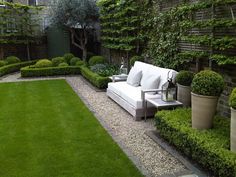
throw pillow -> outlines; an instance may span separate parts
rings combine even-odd
[[[140,83],[142,76],[142,71],[140,71],[136,69],[133,67],[132,68],[129,73],[127,80],[127,83],[132,86],[137,87],[141,84]]]
[[[144,80],[143,81],[141,88],[143,90],[157,89],[159,85],[160,80],[160,76],[152,75],[148,77]]]

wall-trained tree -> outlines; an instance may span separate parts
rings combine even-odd
[[[94,26],[98,20],[99,14],[98,8],[95,0],[57,0],[52,7],[52,24],[55,25],[61,25],[68,28],[70,30],[71,34],[71,40],[73,45],[77,47],[83,51],[83,60],[85,61],[87,56],[87,52],[88,36],[89,31],[94,28]],[[79,31],[79,33],[76,32]]]

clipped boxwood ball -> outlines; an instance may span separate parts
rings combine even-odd
[[[229,99],[229,103],[230,107],[233,107],[231,108],[236,109],[236,88],[234,88],[231,94]]]
[[[69,66],[67,63],[63,62],[64,63],[60,63],[59,66],[60,67],[64,67]]]
[[[93,66],[97,64],[104,64],[105,62],[105,58],[102,56],[94,56],[90,58],[89,61],[89,65],[92,66]]]
[[[144,61],[144,58],[141,56],[133,56],[130,60],[130,66],[133,66],[136,61]]]
[[[6,58],[5,61],[7,65],[21,62],[21,61],[18,57],[14,56],[10,56]]]
[[[82,61],[77,61],[76,64],[76,66],[81,66],[85,64],[85,62],[81,60]]]
[[[192,84],[192,92],[199,95],[212,96],[220,96],[224,88],[224,82],[223,77],[219,74],[213,71],[209,70],[205,70],[196,74],[193,79]]]
[[[0,67],[4,66],[6,63],[5,61],[1,60],[0,61]]]
[[[189,71],[183,71],[185,70],[181,71],[177,74],[176,78],[176,82],[181,85],[186,86],[190,86],[194,77],[194,73]]]
[[[71,53],[66,53],[66,55],[65,53],[63,57],[66,63],[70,64],[70,60],[74,57],[76,57]]]
[[[81,59],[77,57],[73,57],[70,61],[70,65],[73,66],[75,66],[78,61],[81,61]]]
[[[52,67],[52,61],[51,61],[47,59],[42,59],[38,61],[34,66],[37,68],[41,68]]]
[[[65,61],[63,57],[56,57],[52,59],[52,62],[53,66],[57,66],[61,63],[64,63]]]

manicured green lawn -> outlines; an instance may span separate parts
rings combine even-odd
[[[56,80],[52,81],[41,81],[0,84],[0,176],[3,177],[113,177],[117,176],[122,177],[137,177],[142,176],[137,169],[102,127],[93,115],[64,80]]]

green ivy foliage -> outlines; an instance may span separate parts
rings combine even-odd
[[[101,36],[102,42],[104,47],[111,49],[126,51],[130,51],[136,49],[136,51],[139,47],[140,40],[138,34],[141,17],[140,19],[139,15],[139,11],[140,9],[136,0],[101,0],[97,3],[100,8],[100,15],[101,13],[100,19],[102,30],[102,38]]]

